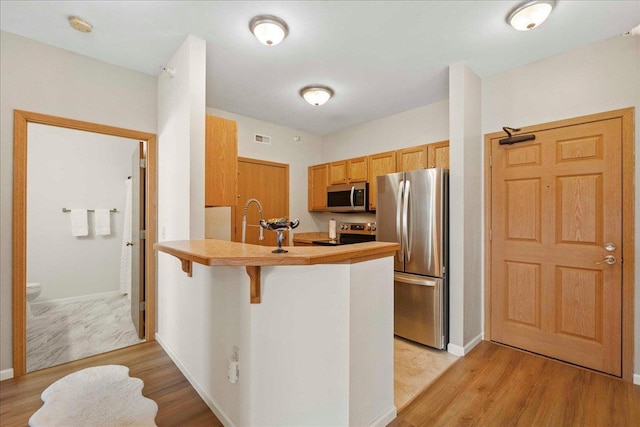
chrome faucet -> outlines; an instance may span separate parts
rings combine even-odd
[[[263,218],[262,213],[263,213],[262,206],[258,200],[254,198],[251,198],[246,201],[243,212],[242,227],[242,236],[241,243],[245,243],[246,233],[246,225],[248,208],[253,202],[257,205],[259,212],[260,220],[264,219]],[[264,240],[263,231],[262,226],[258,225],[259,229],[259,240]]]

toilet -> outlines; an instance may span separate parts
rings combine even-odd
[[[30,306],[31,302],[39,296],[41,292],[41,284],[36,282],[28,282],[26,288],[26,294],[27,300],[26,311],[27,319],[32,319],[33,317]]]

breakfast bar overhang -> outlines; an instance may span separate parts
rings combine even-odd
[[[215,310],[215,320],[230,326],[220,332],[222,337],[212,336],[208,351],[212,368],[210,378],[193,378],[198,384],[210,382],[212,387],[196,387],[210,406],[233,426],[284,425],[383,426],[395,418],[396,412],[393,402],[393,257],[399,245],[393,243],[373,242],[337,247],[288,247],[289,253],[273,254],[270,247],[207,239],[203,240],[164,242],[154,245],[160,256],[172,255],[179,259],[183,271],[189,275],[207,275],[205,286],[211,301],[199,301],[185,316],[194,316],[193,310],[200,310],[205,318],[208,310]],[[237,357],[240,375],[236,384],[226,382],[228,360]],[[199,370],[183,362],[177,365],[191,372]],[[181,292],[189,292],[190,278],[181,285]]]

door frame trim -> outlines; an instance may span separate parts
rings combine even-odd
[[[635,257],[634,243],[634,205],[635,201],[634,192],[634,170],[635,166],[634,151],[635,135],[634,119],[635,107],[627,108],[523,127],[521,133],[528,133],[617,118],[621,118],[622,123],[622,244],[624,261],[622,267],[622,379],[633,383],[634,341],[634,264]],[[485,134],[484,141],[484,249],[484,339],[491,341],[491,263],[492,259],[491,244],[489,237],[492,219],[491,194],[491,140],[504,136],[504,131]]]
[[[145,297],[146,303],[145,336],[148,342],[155,340],[156,302],[156,281],[155,254],[152,247],[156,240],[157,192],[157,147],[155,134],[59,117],[14,109],[13,200],[13,213],[12,300],[13,340],[13,377],[23,376],[26,371],[26,250],[27,178],[27,130],[29,122],[138,140],[142,142],[147,161],[145,172],[146,181],[145,210],[146,239],[145,244]]]

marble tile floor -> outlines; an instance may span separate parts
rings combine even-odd
[[[38,370],[143,342],[144,340],[139,339],[130,315],[130,302],[125,294],[115,294],[81,301],[36,303],[31,306],[33,318],[27,320],[27,372]]]
[[[398,412],[413,400],[424,389],[459,358],[443,350],[438,350],[395,336],[394,341],[394,403]]]

